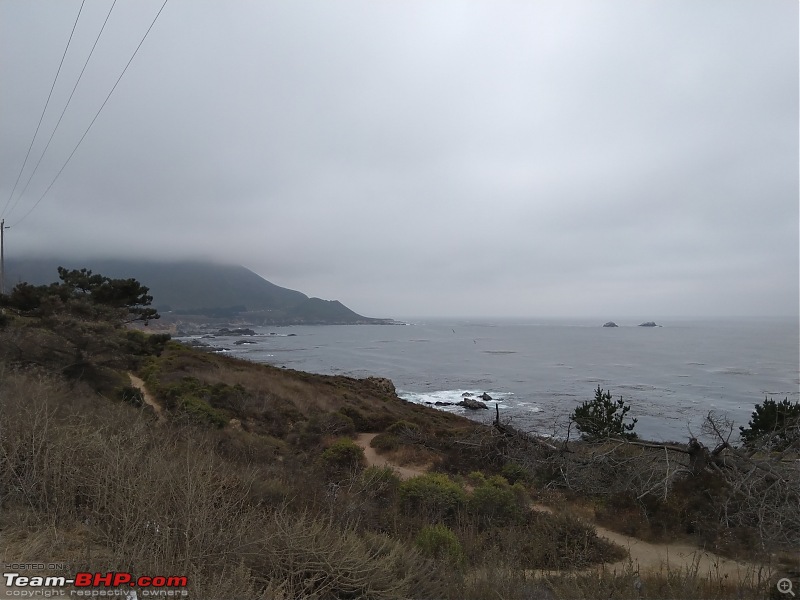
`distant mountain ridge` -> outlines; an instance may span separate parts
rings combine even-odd
[[[359,315],[339,302],[309,297],[301,292],[276,285],[241,265],[228,265],[197,261],[183,261],[161,262],[140,260],[98,259],[77,260],[67,259],[20,259],[6,261],[5,285],[8,292],[21,280],[36,285],[47,284],[58,280],[57,267],[62,266],[69,269],[86,268],[111,278],[134,278],[150,289],[154,306],[165,315],[208,317],[214,319],[234,318],[256,325],[389,323],[391,319],[375,319]]]

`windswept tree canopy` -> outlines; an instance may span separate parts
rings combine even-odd
[[[92,303],[119,309],[125,309],[131,318],[127,321],[144,321],[146,325],[151,319],[161,318],[155,309],[149,307],[154,297],[148,294],[149,288],[132,278],[124,279],[113,279],[97,274],[93,274],[91,270],[84,269],[76,270],[68,270],[63,267],[58,267],[59,278],[73,297],[77,296],[86,295]]]
[[[740,437],[746,447],[776,451],[783,451],[791,448],[800,449],[800,402],[791,403],[787,398],[780,402],[765,397],[764,404],[756,404],[747,428],[740,427]]]
[[[34,286],[24,282],[17,285],[8,296],[3,298],[3,304],[24,312],[42,311],[46,306],[52,310],[53,305],[79,306],[88,304],[95,307],[114,309],[124,313],[123,322],[143,321],[146,325],[150,320],[161,318],[156,309],[150,308],[153,298],[149,293],[149,288],[144,286],[135,279],[112,279],[86,269],[68,270],[63,267],[58,267],[59,278],[61,282],[48,285]]]
[[[625,417],[630,410],[630,406],[626,405],[621,397],[618,401],[613,400],[611,392],[602,390],[598,384],[593,400],[585,402],[576,408],[570,418],[575,424],[584,437],[591,439],[598,439],[619,437],[632,438],[638,437],[633,432],[637,419],[633,418],[629,424],[624,422]]]

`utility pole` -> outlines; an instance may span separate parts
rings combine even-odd
[[[5,294],[5,286],[4,279],[5,275],[4,262],[4,231],[6,228],[4,224],[4,219],[0,221],[0,294]]]

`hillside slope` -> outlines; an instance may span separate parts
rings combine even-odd
[[[62,259],[24,259],[6,261],[6,287],[10,288],[18,282],[23,281],[38,285],[50,283],[57,279],[57,266],[63,266],[70,269],[86,268],[113,278],[134,278],[147,284],[154,299],[152,304],[164,314],[170,312],[176,315],[194,315],[215,318],[236,318],[258,325],[274,325],[295,323],[314,324],[335,324],[380,323],[386,320],[369,318],[358,314],[338,302],[309,297],[301,292],[276,285],[242,266],[195,261],[166,262],[98,259],[80,260]]]
[[[721,479],[677,480],[668,495],[654,494],[637,504],[635,483],[651,486],[660,448],[622,446],[615,441],[553,445],[553,440],[527,436],[504,422],[492,427],[399,399],[391,381],[377,377],[362,379],[305,373],[203,352],[170,340],[167,334],[150,335],[125,327],[129,315],[112,296],[92,295],[77,286],[47,290],[46,297],[1,298],[0,307],[0,409],[4,429],[0,441],[0,557],[7,563],[41,565],[59,562],[102,573],[125,567],[132,573],[176,573],[174,594],[200,598],[400,600],[406,598],[469,600],[540,598],[676,598],[760,598],[771,572],[759,563],[744,573],[722,571],[720,558],[703,573],[699,561],[685,553],[678,569],[654,558],[652,572],[624,559],[625,551],[599,536],[591,524],[567,510],[569,497],[600,520],[604,511],[628,527],[652,523],[659,537],[669,533],[668,527],[701,527],[705,549],[718,538],[727,545],[737,532],[710,512],[709,488],[728,501]],[[796,499],[789,466],[771,480],[762,497],[781,483],[780,497],[792,509]],[[791,516],[780,521],[780,533],[793,533]],[[42,565],[23,577],[47,575]],[[583,495],[598,483],[602,494]],[[620,537],[634,549],[639,541]],[[542,510],[544,501],[560,510]]]

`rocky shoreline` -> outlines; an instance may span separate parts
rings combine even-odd
[[[488,409],[488,406],[484,403],[493,399],[489,394],[485,392],[476,398],[470,392],[466,392],[462,395],[463,399],[459,402],[449,402],[443,401],[429,402],[425,402],[422,404],[433,406],[458,406],[472,410]]]

